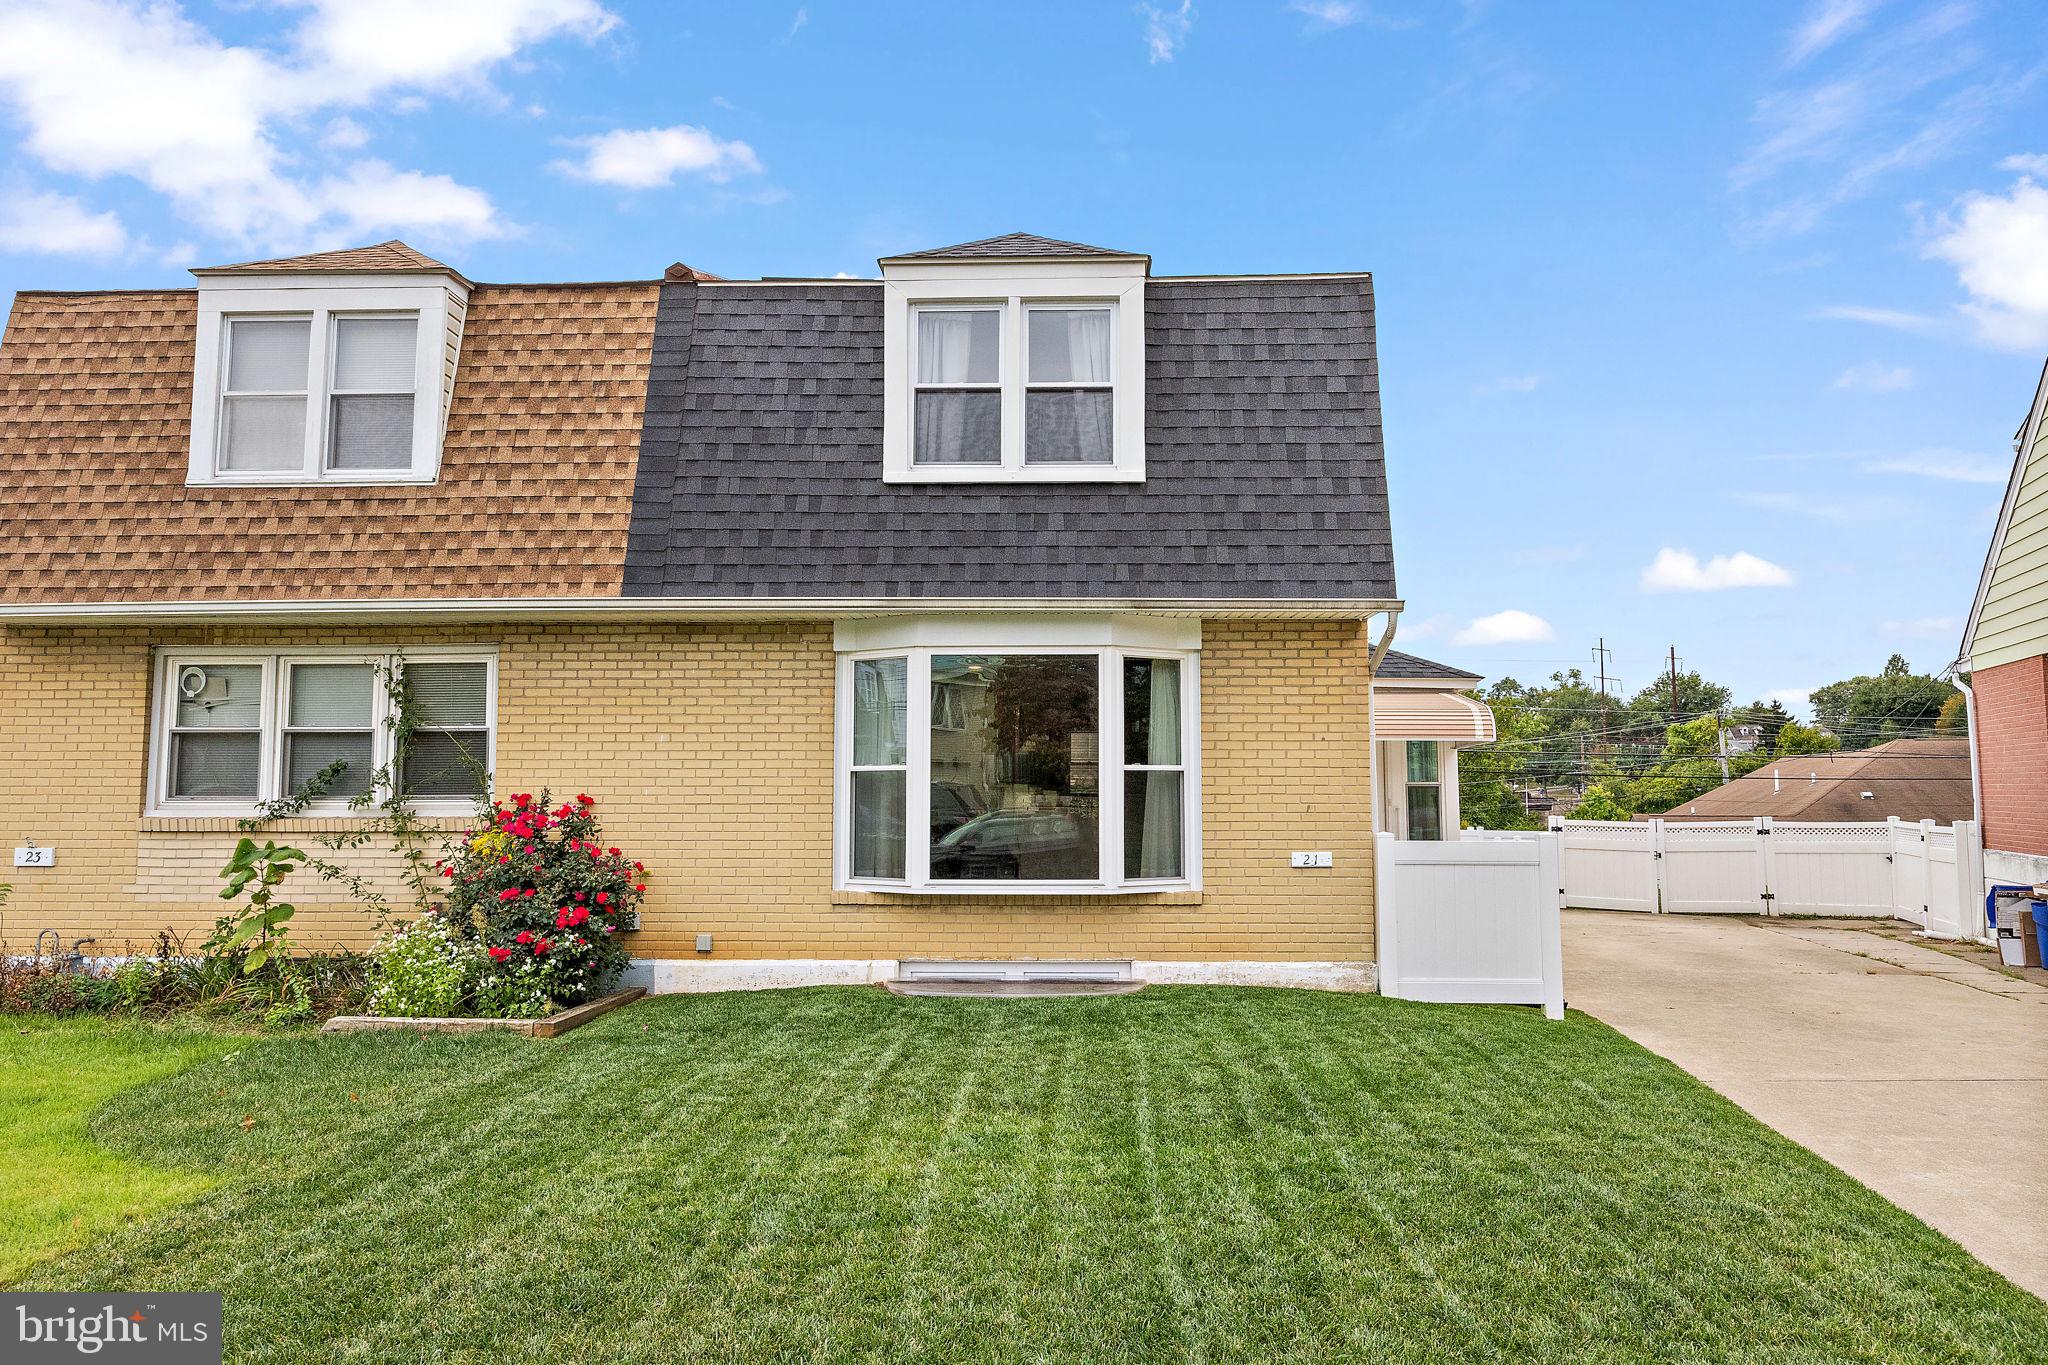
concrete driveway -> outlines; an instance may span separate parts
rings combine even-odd
[[[1688,1071],[1778,1131],[1807,1147],[1947,1235],[2020,1285],[2048,1298],[2048,988],[1848,923],[1566,911],[1564,929],[1566,1000]]]

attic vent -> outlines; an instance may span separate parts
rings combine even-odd
[[[1858,794],[1862,800],[1874,800],[1874,793],[1870,791],[1863,791]]]

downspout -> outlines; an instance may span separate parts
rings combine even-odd
[[[1380,666],[1394,639],[1399,613],[1397,608],[1386,613],[1387,619],[1383,634],[1369,657],[1368,670],[1368,782],[1370,813],[1368,833],[1370,842],[1376,843],[1376,835],[1380,830],[1380,820],[1383,804],[1380,782],[1381,775],[1378,754],[1376,697],[1372,687]]]
[[[1955,671],[1951,681],[1964,694],[1971,787],[1973,802],[1973,816],[1978,825],[1978,831],[1981,840],[1984,819],[1978,749],[1979,737],[1975,713],[1974,690],[1961,676],[1961,666],[1965,661],[1960,659],[1951,667]]]

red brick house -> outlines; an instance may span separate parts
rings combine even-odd
[[[2048,419],[2048,370],[2044,373],[2028,415],[2019,432],[2014,466],[1968,620],[1957,667],[1967,677],[1978,806],[1983,827],[1987,879],[1993,882],[2048,882]]]

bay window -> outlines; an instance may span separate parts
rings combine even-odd
[[[250,815],[263,803],[303,793],[324,772],[329,777],[306,811],[313,814],[346,814],[353,798],[386,796],[393,781],[424,813],[466,813],[487,784],[494,736],[495,658],[487,651],[409,656],[346,650],[308,650],[285,653],[233,648],[159,652],[155,674],[156,703],[149,809],[157,815]],[[402,678],[414,723],[402,737],[388,678]]]
[[[953,648],[920,646],[841,656],[840,883],[851,886],[978,892],[1140,890],[1196,884],[1197,810],[1192,757],[1196,746],[1193,653],[1094,647]]]

